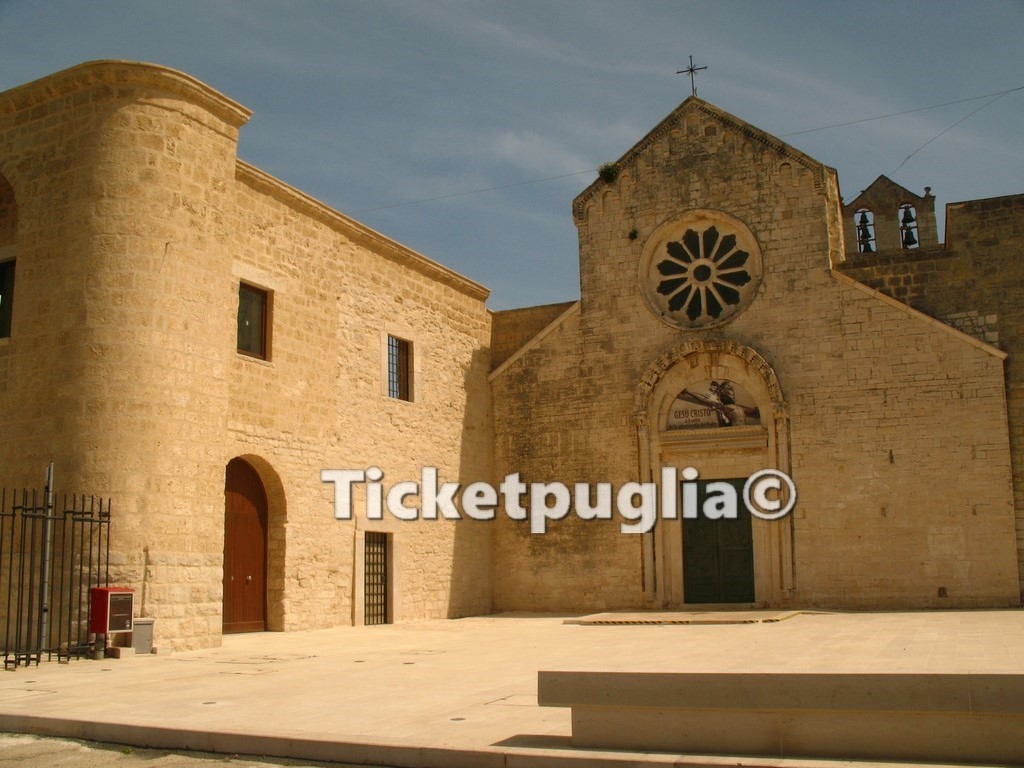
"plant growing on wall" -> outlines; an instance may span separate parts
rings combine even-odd
[[[607,183],[612,183],[618,178],[619,172],[619,168],[617,164],[612,162],[601,164],[598,169],[598,175],[601,180]]]

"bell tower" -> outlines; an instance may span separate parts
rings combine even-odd
[[[892,254],[901,252],[926,251],[939,247],[934,206],[936,200],[927,187],[923,196],[919,196],[896,184],[883,175],[879,177],[853,201],[843,206],[846,256],[852,258],[880,253]]]

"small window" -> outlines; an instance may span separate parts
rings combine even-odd
[[[388,357],[388,396],[407,401],[412,401],[412,345],[409,341],[389,335],[387,351]]]
[[[860,209],[855,213],[854,217],[857,235],[857,240],[858,252],[863,253],[874,253],[876,249],[873,214],[869,209]]]
[[[0,338],[8,338],[11,334],[11,326],[13,303],[15,268],[16,261],[11,260],[0,263]]]
[[[917,235],[918,226],[916,216],[916,210],[909,204],[902,204],[899,209],[899,214],[901,241],[902,248],[907,249],[913,249],[919,247],[919,241]]]
[[[237,322],[237,349],[239,353],[263,359],[269,359],[269,328],[270,292],[242,283],[239,289],[239,300]]]

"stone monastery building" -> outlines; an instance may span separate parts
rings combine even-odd
[[[136,615],[153,617],[157,645],[178,648],[218,645],[223,632],[296,629],[519,611],[805,607],[845,609],[1019,607],[1024,515],[1024,195],[951,204],[946,211],[946,243],[938,243],[933,196],[912,194],[884,177],[844,205],[835,170],[696,97],[687,99],[578,196],[571,207],[580,242],[580,299],[563,304],[491,313],[485,288],[272,178],[235,155],[247,109],[185,74],[155,65],[108,61],[83,64],[0,95],[0,486],[37,486],[46,463],[55,462],[61,488],[111,497],[111,583],[136,589]],[[524,484],[655,483],[673,512],[741,487],[750,474],[769,467],[791,475],[798,493],[793,513],[775,521],[749,515],[742,504],[735,520],[665,515],[646,533],[623,533],[624,518],[589,519],[579,503],[539,534],[498,505],[493,520],[372,518],[372,485],[351,483],[353,519],[335,519],[337,483],[322,481],[323,469],[383,469],[385,496],[391,481],[425,482],[423,467],[437,467],[439,482],[499,484],[512,473]],[[536,512],[528,492],[517,499],[528,517]],[[414,509],[426,492],[402,500]]]

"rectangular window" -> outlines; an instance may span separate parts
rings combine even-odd
[[[0,263],[0,338],[8,338],[11,334],[11,327],[15,270],[15,260],[11,260]]]
[[[263,359],[269,359],[269,328],[270,292],[242,283],[239,289],[239,300],[237,322],[237,349],[240,353]]]
[[[412,342],[388,335],[388,393],[390,397],[408,401],[412,401]]]

